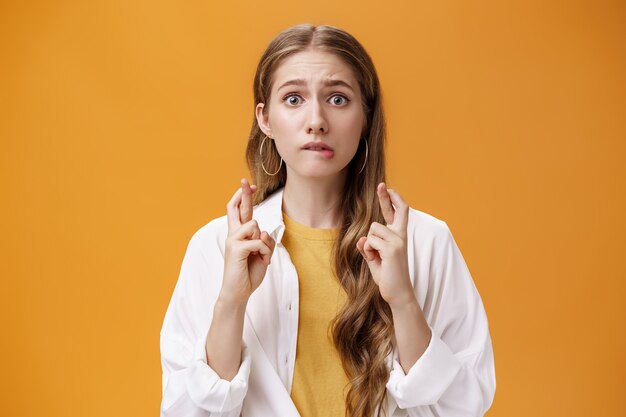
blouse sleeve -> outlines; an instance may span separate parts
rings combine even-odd
[[[409,417],[479,417],[484,415],[491,406],[494,397],[496,384],[493,352],[487,317],[481,299],[464,260],[447,224],[441,220],[444,230],[436,237],[432,252],[428,289],[424,305],[424,313],[433,335],[424,353],[406,374],[398,361],[397,350],[394,354],[387,389],[399,408],[407,410]]]
[[[201,229],[202,233],[196,232],[189,242],[173,294],[166,312],[160,335],[160,342],[162,373],[162,398],[160,412],[161,417],[175,416],[180,417],[234,417],[240,415],[243,400],[247,392],[251,361],[248,349],[243,341],[242,362],[235,377],[230,381],[222,379],[207,363],[205,345],[212,317],[214,303],[221,286],[223,267],[223,258],[216,237],[209,233],[210,229]]]

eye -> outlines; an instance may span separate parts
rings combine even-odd
[[[299,101],[298,101],[301,97],[297,94],[289,94],[283,98],[283,101],[287,101],[286,102],[291,105],[295,105],[299,104]]]
[[[336,94],[337,95],[333,95],[331,98],[332,103],[338,105],[347,104],[350,100],[346,97],[342,95]]]
[[[298,94],[292,93],[287,95],[282,100],[286,102],[290,105],[293,106],[301,104],[301,96]],[[332,103],[338,106],[346,105],[350,100],[343,95],[339,94],[335,94],[331,98]]]

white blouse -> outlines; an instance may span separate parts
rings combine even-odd
[[[226,215],[213,220],[199,229],[190,239],[160,333],[162,388],[161,417],[215,417],[294,417],[299,415],[290,397],[294,370],[298,324],[298,277],[294,266],[281,240],[285,227],[282,217],[282,187],[253,208],[253,218],[257,220],[260,230],[269,232],[277,243],[262,284],[251,296],[246,309],[242,345],[242,362],[236,376],[230,381],[222,379],[207,363],[205,346],[215,303],[221,288],[224,265],[224,250],[228,227]],[[396,347],[386,361],[389,370],[387,416],[440,417],[483,416],[492,404],[496,388],[494,358],[487,318],[482,301],[463,258],[446,223],[426,213],[410,208],[407,234],[409,271],[416,297],[432,332],[431,340],[426,350],[406,374],[400,365]]]

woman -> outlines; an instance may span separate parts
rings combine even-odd
[[[300,25],[285,30],[272,41],[259,62],[254,81],[255,117],[248,142],[247,158],[254,185],[244,179],[227,205],[227,214],[206,224],[191,237],[161,332],[163,379],[162,416],[402,416],[481,416],[491,407],[495,390],[495,373],[491,340],[483,304],[461,254],[445,222],[408,206],[397,191],[385,187],[385,125],[378,78],[370,57],[356,39],[340,29],[329,26]]]

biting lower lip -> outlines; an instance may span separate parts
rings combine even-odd
[[[329,149],[313,149],[305,148],[304,150],[314,151],[315,152],[319,154],[317,155],[321,155],[325,158],[330,158],[334,157],[334,151]]]

